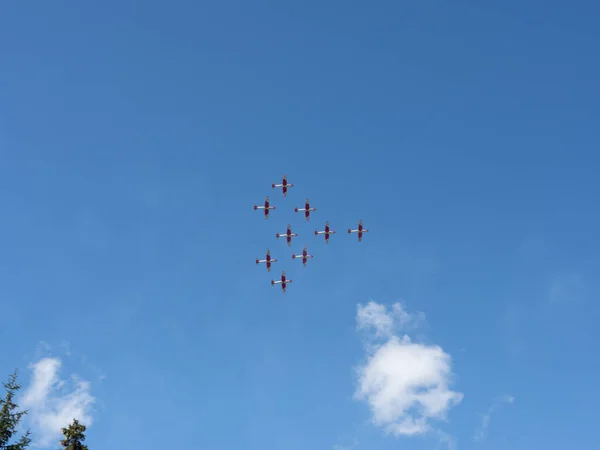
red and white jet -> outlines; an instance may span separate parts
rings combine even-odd
[[[315,211],[316,211],[316,208],[311,208],[310,206],[309,199],[307,198],[305,203],[305,207],[303,208],[297,208],[297,207],[293,210],[297,213],[300,212],[304,212],[305,214],[306,221],[309,221],[310,212]]]
[[[323,231],[319,231],[315,230],[314,233],[315,235],[324,234],[325,239],[325,243],[328,244],[329,239],[330,235],[335,234],[336,232],[330,229],[328,222],[326,220],[325,225],[325,230]]]
[[[292,238],[298,236],[296,233],[292,233],[290,224],[288,224],[286,233],[277,233],[276,236],[277,239],[281,237],[286,237],[287,242],[288,246],[291,246],[291,242]]]
[[[265,220],[266,219],[268,219],[269,213],[270,210],[274,210],[277,208],[274,206],[270,206],[269,200],[269,196],[266,196],[264,204],[264,206],[260,206],[254,205],[254,210],[264,209]]]
[[[287,183],[287,177],[284,173],[282,180],[282,184],[278,184],[272,183],[272,188],[274,189],[280,187],[282,188],[284,198],[287,194],[287,189],[294,186],[293,184]]]
[[[261,263],[266,263],[267,271],[270,272],[271,270],[271,264],[278,261],[274,258],[271,258],[270,252],[271,251],[267,249],[266,253],[266,257],[264,260],[256,259],[256,263],[257,265]]]
[[[292,257],[293,259],[300,258],[302,259],[302,264],[303,262],[304,267],[306,267],[307,261],[309,258],[313,258],[313,255],[308,254],[306,246],[304,246],[303,250],[301,255],[292,254]]]
[[[363,235],[363,233],[365,233],[369,231],[368,229],[363,228],[362,221],[363,220],[359,220],[358,229],[352,230],[354,229],[348,229],[348,234],[354,233],[358,233],[358,242],[361,242]]]
[[[271,280],[271,285],[273,286],[276,284],[281,284],[283,293],[287,292],[286,291],[287,283],[291,283],[293,281],[290,279],[286,279],[285,273],[286,272],[282,271],[281,279],[279,280]]]

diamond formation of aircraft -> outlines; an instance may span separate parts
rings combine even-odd
[[[307,223],[310,218],[311,212],[316,211],[316,208],[310,206],[310,202],[307,197],[303,208],[294,207],[294,213],[303,212]],[[328,244],[331,235],[337,233],[329,227],[329,221],[325,221],[325,229],[320,231],[315,229],[314,236],[324,235],[325,243]],[[267,249],[265,259],[255,259],[257,266],[263,262],[270,273],[273,263],[279,261],[271,256],[270,251]],[[301,254],[292,253],[292,259],[300,259],[304,267],[306,267],[308,260],[315,257],[308,253],[306,244]],[[288,247],[291,247],[292,238],[299,235],[292,232],[291,224],[287,224],[287,229],[285,233],[277,233],[275,238],[285,237]],[[283,196],[287,198],[288,188],[295,186],[287,181],[287,176],[284,174],[282,178],[282,182],[279,184],[272,183],[272,188],[282,188]],[[357,229],[348,228],[348,234],[357,233],[358,243],[362,242],[363,234],[370,231],[363,227],[362,220],[359,220]],[[267,195],[263,206],[254,205],[254,211],[261,209],[264,210],[264,217],[268,220],[270,211],[275,210],[276,206],[271,206],[269,200]],[[280,280],[271,280],[271,285],[281,284],[282,292],[285,293],[287,286],[292,280],[286,278],[283,270]]]
[[[269,215],[269,211],[274,210],[277,208],[274,206],[270,206],[269,198],[267,195],[265,198],[264,206],[260,206],[254,205],[254,209],[255,211],[260,209],[264,209],[264,213],[265,219],[268,219]]]
[[[268,272],[272,271],[271,270],[271,264],[278,261],[277,260],[277,259],[271,257],[269,248],[268,250],[267,248],[265,259],[261,260],[261,259],[256,258],[256,264],[258,265],[262,263],[265,263]]]
[[[306,221],[309,221],[310,215],[311,212],[316,211],[316,208],[311,208],[309,199],[307,198],[305,202],[305,207],[303,208],[294,208],[295,213],[302,212],[304,212]]]
[[[313,258],[313,255],[308,254],[306,245],[305,245],[301,254],[300,255],[292,254],[292,259],[301,259],[302,261],[303,266],[306,267],[306,266],[308,259]]]

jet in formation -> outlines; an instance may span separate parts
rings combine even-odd
[[[291,283],[292,281],[291,279],[287,279],[283,270],[282,272],[281,279],[279,280],[271,280],[271,285],[273,286],[277,284],[281,284],[282,290],[284,294],[286,291],[287,283]]]
[[[359,242],[361,242],[362,241],[363,233],[365,233],[369,231],[368,229],[363,228],[362,220],[359,220],[358,227],[358,229],[348,229],[348,234],[355,233],[357,233],[358,241]]]
[[[287,228],[286,233],[277,233],[276,236],[277,240],[281,237],[286,237],[287,245],[291,246],[292,237],[298,237],[297,233],[292,233],[290,224],[288,224]]]
[[[274,210],[277,208],[274,206],[270,206],[269,198],[270,197],[266,196],[264,204],[264,206],[260,206],[254,205],[254,209],[255,211],[260,209],[264,209],[264,213],[265,219],[268,219],[270,210]]]
[[[322,231],[315,230],[314,232],[315,236],[322,234],[324,235],[325,239],[325,243],[328,244],[330,236],[336,233],[334,230],[330,230],[329,224],[327,220],[325,223],[325,229]]]
[[[308,254],[306,245],[304,247],[301,255],[292,254],[292,259],[301,259],[302,261],[303,266],[306,267],[306,266],[308,259],[313,258],[313,255]]]
[[[264,258],[263,260],[257,258],[256,260],[256,264],[258,265],[262,263],[265,263],[268,272],[272,271],[271,270],[271,264],[278,261],[277,260],[277,259],[271,257],[269,248],[268,250],[267,248],[265,260]]]
[[[316,211],[316,208],[311,208],[309,199],[307,198],[305,203],[305,207],[303,208],[297,208],[297,207],[294,209],[295,213],[302,212],[304,212],[306,221],[309,221],[310,215],[311,212]]]
[[[282,178],[282,182],[283,183],[279,184],[272,183],[272,188],[274,189],[280,187],[282,188],[283,196],[286,197],[287,195],[288,188],[293,187],[294,185],[287,182],[287,176],[284,174]]]

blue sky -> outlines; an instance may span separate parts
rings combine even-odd
[[[243,2],[3,2],[0,11],[0,199],[2,206],[0,276],[3,345],[0,374],[19,368],[24,387],[22,403],[30,408],[28,423],[38,444],[55,446],[57,430],[75,414],[88,426],[89,448],[161,449],[166,448],[363,450],[597,448],[596,422],[600,377],[598,283],[600,260],[598,197],[599,139],[598,5],[594,2],[506,1],[494,6],[476,2]],[[251,207],[267,194],[277,208],[267,222]],[[268,248],[279,261],[270,274],[253,262]],[[295,185],[285,199],[270,187],[284,172]],[[344,231],[361,219],[370,231],[360,245]],[[311,233],[327,220],[337,233],[327,246]],[[292,211],[308,197],[317,209],[308,224]],[[286,294],[268,284],[283,268],[293,281]],[[298,235],[290,249],[274,235],[291,222]],[[305,268],[290,256],[306,245],[315,258]]]

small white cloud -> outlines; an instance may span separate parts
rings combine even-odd
[[[359,304],[357,310],[357,327],[359,330],[366,329],[371,329],[375,331],[375,336],[388,338],[394,335],[395,330],[399,329],[406,330],[417,327],[422,324],[425,320],[424,314],[420,312],[412,315],[408,313],[400,303],[395,303],[392,307],[392,311],[388,313],[387,306],[370,301],[367,305],[363,306]]]
[[[487,430],[490,424],[492,413],[498,410],[499,407],[504,404],[512,404],[515,400],[514,396],[508,395],[503,395],[503,396],[496,398],[492,403],[486,413],[482,415],[482,422],[480,426],[476,431],[472,439],[476,442],[480,442],[484,440],[486,435]]]
[[[357,329],[370,329],[376,342],[366,343],[367,361],[364,365],[358,368],[358,385],[354,398],[367,401],[371,410],[373,422],[389,433],[396,435],[417,435],[432,431],[431,420],[445,420],[448,410],[462,400],[464,394],[448,389],[452,378],[451,365],[451,358],[441,347],[413,342],[407,334],[401,337],[395,334],[399,331],[414,327],[425,319],[422,313],[411,315],[398,303],[394,304],[390,312],[385,306],[370,301],[366,306],[358,305],[357,312]]]
[[[88,382],[80,379],[75,375],[71,375],[71,385],[59,378],[58,374],[62,364],[60,358],[46,357],[31,365],[32,375],[31,383],[26,389],[20,402],[23,408],[29,410],[27,418],[30,422],[33,436],[36,446],[41,447],[55,446],[61,435],[61,429],[67,426],[75,419],[89,427],[92,423],[91,408],[96,399],[90,394],[90,386]]]

